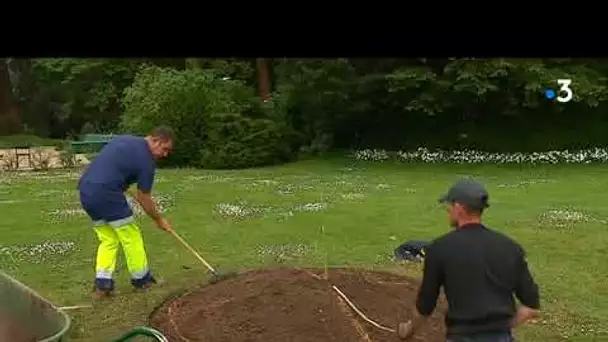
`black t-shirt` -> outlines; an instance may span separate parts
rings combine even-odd
[[[525,252],[521,246],[507,236],[491,230],[480,224],[469,224],[454,230],[437,239],[426,248],[423,282],[420,288],[416,305],[420,315],[429,316],[435,308],[440,289],[442,285],[449,305],[446,321],[448,335],[463,335],[489,331],[510,331],[510,321],[515,314],[515,303],[513,295],[524,305],[535,309],[539,309],[539,290],[529,271],[525,257]]]

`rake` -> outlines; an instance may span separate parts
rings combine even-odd
[[[210,282],[212,285],[220,281],[236,276],[238,274],[235,272],[219,272],[212,266],[193,248],[181,237],[175,231],[171,230],[170,233],[186,248],[209,270],[212,275]]]

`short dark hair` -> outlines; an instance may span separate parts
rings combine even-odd
[[[483,213],[485,209],[484,207],[476,206],[472,206],[468,204],[459,202],[456,202],[460,204],[461,204],[465,211],[468,215],[473,215],[482,216]]]
[[[150,130],[149,136],[164,141],[172,141],[172,143],[175,139],[175,136],[171,127],[163,125],[155,127],[151,132]]]

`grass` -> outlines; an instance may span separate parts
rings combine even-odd
[[[591,165],[556,166],[463,166],[370,164],[334,159],[304,161],[279,167],[242,171],[161,170],[156,189],[176,229],[212,263],[223,269],[238,269],[283,264],[312,265],[365,265],[376,268],[396,268],[389,256],[398,244],[407,239],[431,239],[447,231],[445,210],[435,200],[459,176],[472,175],[486,184],[490,192],[492,205],[485,218],[487,224],[512,236],[526,248],[531,269],[542,288],[543,317],[539,322],[517,329],[520,341],[589,341],[608,330],[608,264],[606,260],[608,249],[608,208],[604,190],[608,188],[605,166]],[[0,222],[0,244],[9,249],[16,245],[29,246],[46,242],[67,242],[53,248],[64,252],[13,253],[10,257],[0,249],[0,267],[59,305],[77,305],[89,302],[96,240],[85,217],[76,213],[79,207],[75,187],[78,171],[58,173],[0,174],[0,206],[5,214]],[[75,321],[70,337],[73,341],[108,341],[135,326],[145,324],[148,314],[170,293],[206,279],[204,268],[172,238],[153,227],[148,219],[141,219],[141,224],[154,272],[170,281],[165,288],[146,294],[130,294],[127,272],[122,264],[117,285],[125,293],[108,303],[95,304],[95,308],[69,312]]]
[[[4,149],[25,146],[33,147],[48,146],[58,146],[63,140],[39,137],[34,135],[16,134],[17,135],[0,136],[0,149]]]

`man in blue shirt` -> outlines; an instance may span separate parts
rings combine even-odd
[[[78,184],[82,206],[93,222],[94,228],[100,242],[97,253],[96,264],[95,293],[100,297],[110,295],[114,289],[114,276],[118,248],[122,245],[133,286],[138,289],[145,289],[157,283],[149,269],[146,252],[140,230],[134,221],[132,209],[128,203],[125,193],[133,183],[138,184],[135,199],[162,230],[171,231],[172,227],[166,219],[161,216],[151,196],[155,173],[155,160],[166,157],[173,150],[174,136],[171,129],[167,127],[158,127],[145,137],[139,137],[126,135],[118,136],[109,142],[84,172]]]

